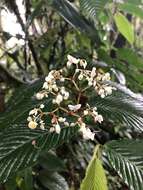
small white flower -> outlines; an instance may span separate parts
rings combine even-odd
[[[39,93],[36,94],[36,99],[38,100],[42,100],[44,98],[44,94],[39,92]]]
[[[93,85],[96,89],[97,82],[95,79],[93,82]]]
[[[93,80],[91,78],[87,79],[88,81],[88,86],[92,86],[93,84]]]
[[[98,115],[97,108],[95,106],[92,111],[95,117],[96,116]]]
[[[75,123],[71,123],[70,126],[73,127],[77,124]]]
[[[70,110],[75,112],[81,108],[81,104],[76,104],[78,105],[68,105],[68,107]]]
[[[50,72],[49,74],[46,78],[45,76],[45,80],[47,83],[52,82],[50,81],[54,79],[53,74],[52,76]]]
[[[94,78],[96,75],[96,69],[97,68],[93,67],[91,73],[91,78]]]
[[[55,128],[55,132],[58,134],[60,134],[61,130],[61,128],[59,124],[58,123],[54,126]]]
[[[43,122],[40,126],[41,129],[44,130],[45,130],[45,124]]]
[[[83,76],[82,72],[78,77],[79,80],[82,80],[84,76]]]
[[[89,114],[89,111],[88,110],[84,110],[84,114],[85,116]]]
[[[112,93],[112,87],[110,86],[106,86],[105,89],[106,95],[111,95]]]
[[[64,100],[67,100],[69,97],[69,92],[65,92],[64,96]]]
[[[96,78],[96,82],[99,81],[101,81],[103,77],[104,76],[100,73],[99,72]]]
[[[56,84],[53,84],[52,87],[55,92],[59,92],[57,91],[59,90]]]
[[[86,132],[83,133],[83,138],[86,140],[90,140],[88,139],[93,140],[94,140],[94,138],[95,134],[88,128],[87,127]]]
[[[69,91],[68,93],[65,89],[65,87],[61,87],[61,88],[60,92],[63,97],[64,100],[67,100],[69,97]]]
[[[65,80],[65,78],[61,77],[60,80],[62,82],[66,81]]]
[[[50,89],[49,88],[49,86],[47,82],[44,82],[44,83],[42,88],[46,90]]]
[[[66,91],[65,88],[66,87],[61,87],[61,90],[60,91],[62,95],[64,95]]]
[[[110,74],[111,73],[105,73],[102,78],[102,81],[109,81],[111,79]]]
[[[66,120],[66,118],[60,117],[58,119],[59,122],[65,122]]]
[[[97,107],[93,107],[93,111],[97,111]]]
[[[27,119],[28,122],[32,121],[32,117],[29,116]]]
[[[50,82],[53,80],[54,80],[54,76],[53,75],[55,72],[55,70],[51,70],[53,71],[50,71],[47,77],[45,77],[45,81],[49,83]]]
[[[86,60],[80,60],[80,66],[84,68],[85,69],[87,65],[87,64]]]
[[[105,98],[105,94],[101,94],[101,96],[100,94],[101,98]]]
[[[94,137],[95,135],[89,128],[81,127],[80,132],[82,133],[83,137],[85,140],[90,140],[88,139],[94,140]]]
[[[80,70],[81,69],[76,69],[75,71],[77,74]]]
[[[55,103],[59,105],[63,100],[63,96],[60,94],[58,94],[55,100]]]
[[[56,104],[56,99],[53,99],[52,102],[54,104]]]
[[[69,122],[64,122],[64,125],[68,127],[70,126]]]
[[[30,121],[28,124],[28,127],[31,129],[35,129],[36,128],[38,124],[34,121]]]
[[[67,56],[69,62],[71,63],[78,64],[79,63],[79,59],[76,58],[70,55]]]
[[[98,93],[101,97],[102,98],[106,97],[105,96],[105,91],[102,87],[101,89],[99,89]]]
[[[46,82],[49,82],[49,76],[46,76],[45,79]]]
[[[49,129],[49,133],[50,131],[51,133],[55,131],[55,129],[56,128],[52,127]]]
[[[32,109],[29,113],[29,115],[37,115],[38,114],[38,110],[39,109],[36,108]]]
[[[43,104],[41,104],[40,107],[42,109],[46,106]]]
[[[102,115],[98,115],[94,118],[96,123],[97,120],[100,124],[103,120],[103,119]]]

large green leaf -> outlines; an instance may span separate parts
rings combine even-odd
[[[44,150],[48,151],[49,149],[54,148],[58,146],[63,142],[69,140],[72,136],[76,134],[77,130],[77,128],[76,127],[72,128],[63,128],[60,134],[59,135],[55,133],[49,133],[48,131],[44,130],[29,130],[27,126],[19,125],[18,126],[9,128],[2,132],[1,137],[0,135],[1,140],[0,145],[0,183],[1,183],[5,182],[8,178],[10,176],[16,172],[24,169],[36,163],[37,160],[39,156]],[[33,143],[34,141],[35,145],[34,147]]]
[[[132,25],[123,14],[119,13],[116,13],[114,17],[116,25],[120,33],[127,39],[130,44],[133,44],[134,42],[134,30]]]
[[[124,93],[117,91],[118,92],[114,92],[112,95],[108,96],[105,98],[96,97],[92,97],[91,102],[92,105],[96,106],[101,114],[108,120],[108,119],[117,120],[122,123],[126,124],[129,127],[131,127],[140,131],[143,131],[143,101],[139,99],[132,97]]]
[[[98,147],[96,147],[95,150],[94,154],[86,170],[86,175],[81,185],[81,186],[80,190],[106,190],[108,189],[107,184],[107,182],[104,169],[103,168],[102,163],[97,156],[97,153]]]
[[[117,140],[119,141],[114,141],[110,142],[105,145],[105,152],[110,165],[115,169],[125,182],[126,183],[127,183],[131,190],[143,190],[143,140]]]

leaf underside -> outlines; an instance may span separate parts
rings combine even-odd
[[[105,145],[105,153],[107,157],[107,159],[109,163],[117,172],[120,176],[130,188],[132,190],[143,190],[143,140],[117,140],[119,141],[114,141],[110,142]]]

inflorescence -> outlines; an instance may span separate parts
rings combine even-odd
[[[52,98],[52,103],[51,110],[47,112],[46,107],[43,103],[38,107],[31,110],[27,119],[29,128],[34,129],[38,127],[42,130],[47,129],[45,122],[48,117],[48,129],[50,133],[55,132],[58,134],[60,133],[62,126],[71,127],[79,126],[79,130],[82,134],[84,139],[89,139],[94,140],[95,133],[90,129],[86,123],[86,118],[91,118],[95,123],[97,122],[101,123],[103,121],[103,117],[98,113],[97,108],[89,105],[88,100],[89,96],[94,93],[98,95],[102,98],[106,97],[106,96],[111,94],[113,89],[116,89],[109,85],[110,77],[110,73],[104,73],[98,70],[93,66],[91,70],[87,69],[87,62],[82,59],[78,59],[68,54],[67,59],[68,57],[67,65],[63,69],[50,71],[43,84],[42,90],[38,92],[35,96],[37,100],[42,100],[46,98]]]

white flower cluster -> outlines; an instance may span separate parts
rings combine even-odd
[[[114,90],[116,89],[108,84],[108,83],[111,79],[110,77],[110,73],[100,74],[102,73],[97,72],[95,67],[93,67],[91,71],[89,70],[76,69],[76,73],[78,73],[78,80],[80,80],[80,81],[84,79],[88,81],[88,85],[89,87],[93,87],[95,90],[97,94],[101,96],[101,98],[103,98],[108,95],[111,95],[112,94],[112,90]]]
[[[82,133],[84,139],[88,140],[89,139],[94,140],[94,137],[95,133],[91,131],[87,126],[86,128],[86,123],[83,122],[83,118],[86,116],[92,116],[94,120],[95,124],[97,122],[101,123],[103,120],[103,119],[102,115],[98,114],[97,109],[96,107],[92,108],[87,104],[87,108],[83,111],[83,117],[78,119],[77,125],[78,124],[80,128],[80,132]]]
[[[87,117],[91,118],[94,122],[102,123],[103,119],[102,115],[98,114],[96,107],[91,107],[87,101],[88,97],[83,102],[82,98],[86,96],[91,96],[86,92],[95,92],[103,98],[108,95],[112,93],[113,87],[108,84],[110,80],[110,73],[103,73],[94,67],[90,70],[87,69],[87,62],[82,59],[78,59],[68,54],[68,59],[66,67],[60,70],[54,70],[50,71],[47,77],[46,77],[41,91],[36,94],[36,99],[41,100],[49,96],[52,97],[52,103],[53,105],[50,111],[46,112],[42,111],[45,106],[42,103],[39,108],[35,108],[30,111],[27,119],[28,121],[28,127],[33,130],[39,126],[43,131],[45,128],[45,123],[43,119],[43,116],[49,117],[51,120],[51,127],[49,128],[49,132],[56,132],[58,135],[61,131],[62,126],[73,127],[78,125],[80,129],[79,130],[82,134],[84,139],[89,139],[94,140],[95,133],[89,128],[85,121]],[[70,122],[68,121],[67,117],[70,117]]]

